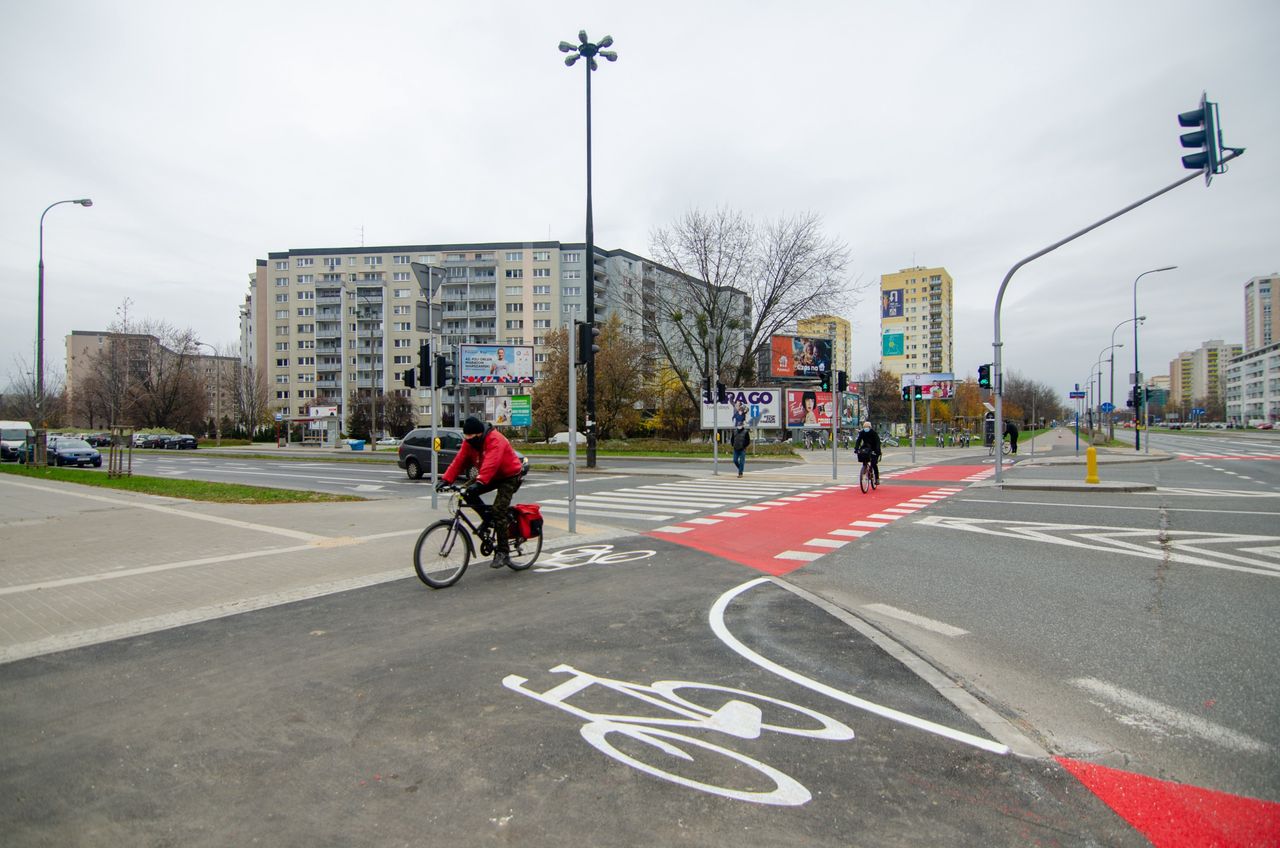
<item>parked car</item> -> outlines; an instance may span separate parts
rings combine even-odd
[[[100,467],[102,463],[101,453],[82,439],[65,437],[50,438],[47,447],[47,460],[49,464],[57,466],[70,465],[82,466],[89,465]]]
[[[399,445],[397,463],[400,468],[404,469],[408,477],[415,480],[431,472],[431,428],[416,428],[406,435]],[[437,434],[440,443],[437,452],[437,469],[441,474],[456,457],[462,446],[463,435],[461,430],[456,428],[437,428]]]
[[[112,440],[112,436],[108,433],[97,433],[93,434],[89,434],[83,438],[92,446],[100,448],[103,447],[110,447]]]
[[[135,447],[151,449],[163,448],[168,437],[163,434],[139,434],[135,439]]]
[[[1257,429],[1264,430],[1272,430],[1274,426],[1272,422],[1263,422],[1257,425]]]
[[[196,449],[198,446],[197,438],[192,435],[186,434],[182,434],[167,437],[163,445],[167,449]]]
[[[548,444],[569,444],[569,432],[562,432],[556,434],[548,440]],[[576,443],[584,446],[587,442],[587,438],[585,434],[580,431],[576,433]]]
[[[2,420],[0,424],[0,458],[4,461],[18,461],[24,446],[27,442],[29,437],[34,435],[30,423],[26,421],[10,420]]]
[[[377,446],[397,446],[400,444],[401,440],[394,437],[383,437],[385,438],[378,439],[376,443]]]

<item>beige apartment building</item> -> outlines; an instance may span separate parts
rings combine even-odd
[[[884,369],[895,376],[919,373],[953,373],[953,281],[946,269],[917,266],[881,276],[881,364]]]
[[[372,392],[410,398],[419,425],[431,422],[431,390],[405,388],[404,373],[417,365],[419,346],[429,339],[417,320],[427,305],[411,268],[413,262],[443,269],[444,279],[431,306],[439,318],[440,347],[446,354],[461,344],[532,345],[535,381],[544,376],[547,336],[576,319],[585,320],[587,271],[584,245],[540,241],[375,247],[310,248],[270,253],[258,262],[240,313],[242,358],[267,383],[272,411],[288,418],[306,417],[313,407],[336,407],[345,420],[351,400],[366,402]],[[597,321],[617,312],[627,330],[639,336],[647,312],[642,303],[655,292],[665,270],[626,250],[596,251],[594,266]],[[531,386],[470,385],[442,391],[441,424],[452,415],[484,415],[486,398],[530,393]]]
[[[1229,360],[1241,355],[1243,345],[1226,343],[1221,340],[1205,341],[1197,350],[1182,352],[1170,362],[1169,370],[1170,406],[1175,409],[1186,411],[1199,402],[1214,399],[1221,400],[1226,397],[1226,373]]]
[[[1248,353],[1280,341],[1280,288],[1280,272],[1271,275],[1252,278],[1245,285],[1245,333],[1243,353]]]

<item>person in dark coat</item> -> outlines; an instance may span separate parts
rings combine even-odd
[[[751,441],[749,432],[742,423],[738,423],[731,437],[731,444],[733,451],[733,462],[738,470],[737,476],[742,478],[745,468],[746,450]]]
[[[880,478],[878,464],[882,452],[881,441],[878,433],[869,421],[864,421],[854,444],[854,449],[860,460],[865,456],[870,464],[870,469],[877,486]]]
[[[1010,440],[1011,454],[1017,454],[1017,448],[1019,433],[1019,429],[1014,421],[1008,420],[1006,423],[1005,432],[1009,437]]]

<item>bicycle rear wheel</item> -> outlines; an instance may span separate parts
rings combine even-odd
[[[859,483],[861,490],[864,494],[868,492],[872,481],[870,471],[867,463],[863,463],[859,477]]]
[[[533,565],[540,553],[543,539],[541,533],[533,538],[521,540],[513,538],[509,542],[509,566],[512,570],[519,571],[527,569]]]
[[[469,534],[460,526],[455,526],[455,521],[441,520],[427,527],[419,537],[414,549],[414,564],[416,573],[425,584],[434,589],[446,588],[457,582],[465,571],[472,554],[472,544]]]
[[[871,489],[874,490],[878,488],[879,483],[878,466],[876,470],[869,469],[868,474],[871,479]]]

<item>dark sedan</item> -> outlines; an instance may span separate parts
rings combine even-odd
[[[415,480],[431,473],[431,428],[416,428],[405,436],[398,448],[398,466],[405,470],[408,477]],[[439,444],[437,458],[437,468],[440,473],[444,472],[456,456],[462,445],[463,435],[460,429],[442,427],[437,430]]]
[[[84,440],[75,438],[58,438],[49,440],[47,450],[47,460],[49,464],[57,466],[70,465],[82,466],[89,465],[100,467],[102,463],[101,453]]]
[[[197,439],[192,435],[183,434],[171,436],[167,438],[162,447],[166,449],[196,449],[198,446]]]

